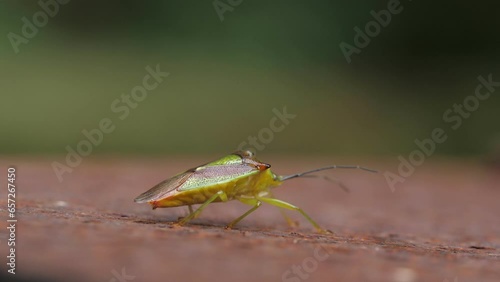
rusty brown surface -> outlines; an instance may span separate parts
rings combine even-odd
[[[323,226],[336,234],[318,235],[299,214],[287,213],[301,225],[291,230],[275,207],[264,206],[244,220],[233,230],[225,230],[223,226],[249,208],[239,202],[219,203],[209,206],[200,217],[185,227],[171,225],[173,221],[187,213],[187,207],[153,210],[147,205],[134,204],[133,198],[158,182],[178,172],[205,162],[212,158],[173,158],[157,159],[135,158],[88,158],[60,183],[49,164],[62,158],[42,158],[2,158],[1,187],[5,188],[6,165],[16,164],[18,172],[17,277],[50,281],[372,281],[410,282],[415,281],[500,281],[500,169],[485,166],[475,161],[430,159],[392,193],[382,174],[375,175],[358,171],[332,171],[324,174],[340,179],[352,189],[351,193],[345,193],[329,182],[312,178],[292,180],[275,190],[275,196],[300,206]],[[277,173],[291,173],[331,163],[328,159],[271,157],[265,159]],[[360,163],[384,171],[395,171],[398,161],[394,159],[337,159],[336,164]],[[6,251],[6,233],[3,229],[0,248],[4,262]],[[1,221],[5,223],[5,191],[1,192]],[[112,273],[123,271],[134,280],[121,280]],[[7,270],[2,262],[2,275]]]

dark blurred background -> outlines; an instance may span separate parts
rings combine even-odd
[[[97,128],[100,120],[109,116],[116,126],[114,133],[105,135],[102,144],[93,148],[93,154],[141,154],[152,155],[173,154],[226,153],[234,150],[239,144],[269,125],[274,108],[298,115],[265,147],[266,152],[309,154],[381,155],[406,154],[416,147],[412,141],[429,137],[433,128],[442,127],[450,135],[445,144],[438,146],[437,153],[448,155],[486,155],[495,151],[500,141],[499,109],[500,105],[500,88],[454,132],[441,118],[446,110],[474,93],[478,76],[492,74],[494,80],[500,81],[500,49],[498,8],[494,1],[401,1],[402,12],[392,16],[390,23],[348,63],[338,45],[343,42],[353,45],[354,27],[363,28],[373,18],[369,11],[387,9],[387,1],[243,1],[219,17],[212,1],[72,1],[59,6],[59,10],[27,43],[19,44],[17,55],[8,36],[11,32],[22,36],[23,16],[33,23],[33,15],[42,10],[37,1],[2,1],[0,5],[0,66],[1,101],[0,106],[0,154],[66,154],[66,145],[74,146],[83,139],[82,130]],[[110,107],[113,101],[142,83],[148,65],[154,68],[158,63],[170,75],[121,121]],[[230,6],[226,0],[219,1]]]

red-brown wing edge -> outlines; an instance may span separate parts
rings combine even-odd
[[[166,194],[176,189],[180,186],[194,173],[191,169],[187,171],[177,175],[171,178],[165,180],[159,183],[147,191],[141,194],[133,200],[137,203],[142,203],[154,201],[164,198]]]

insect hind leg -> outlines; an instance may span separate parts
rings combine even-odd
[[[316,229],[318,232],[323,233],[328,233],[327,231],[322,229],[315,221],[300,208],[296,206],[278,199],[270,198],[258,198],[258,200],[272,205],[280,208],[292,210],[297,211],[303,215]]]
[[[193,214],[191,213],[195,213],[194,212],[192,205],[188,205],[188,215]],[[199,213],[195,215],[194,216],[192,219],[195,219],[199,217],[200,215],[200,213]],[[179,221],[180,220],[184,217],[179,217]]]
[[[201,213],[206,206],[214,201],[218,198],[219,198],[224,202],[228,201],[228,199],[227,194],[223,191],[219,191],[213,195],[207,200],[199,207],[193,212],[192,212],[187,216],[181,219],[176,224],[183,225],[185,224],[194,218],[198,217],[200,213]]]

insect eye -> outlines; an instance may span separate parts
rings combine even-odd
[[[258,170],[262,171],[267,169],[271,167],[271,165],[263,163],[259,163],[261,164],[257,164],[256,166]]]

